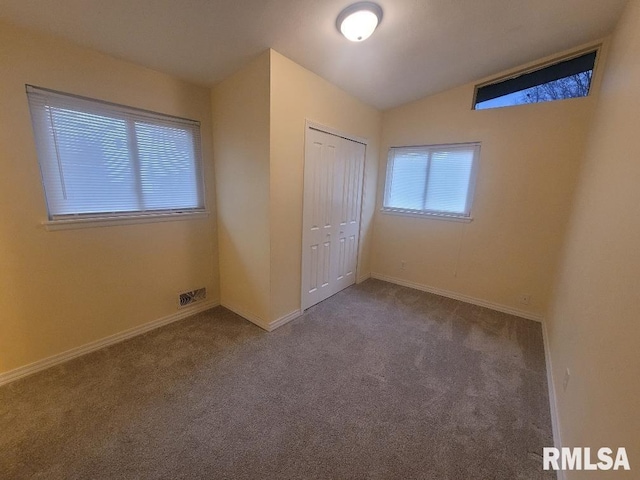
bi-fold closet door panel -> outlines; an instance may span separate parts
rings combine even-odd
[[[308,308],[354,283],[356,279],[365,148],[363,144],[312,128],[308,128],[306,134],[305,168],[303,222],[303,237],[302,308]]]

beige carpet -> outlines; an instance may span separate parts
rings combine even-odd
[[[161,479],[418,479],[481,480],[551,479],[555,476],[541,470],[541,450],[552,443],[541,326],[537,323],[372,279],[346,290],[307,311],[304,316],[270,334],[220,307],[0,388],[0,477],[10,479],[36,478],[51,479],[120,478]]]

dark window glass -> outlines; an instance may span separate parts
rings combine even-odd
[[[511,78],[477,88],[474,109],[480,109],[494,108],[531,103],[535,103],[587,96],[590,89],[597,51],[594,51],[566,60]]]

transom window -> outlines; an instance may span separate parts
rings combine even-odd
[[[488,84],[476,87],[476,94],[473,108],[477,110],[533,103],[545,102],[580,97],[585,97],[589,94],[598,51],[594,50],[582,54],[515,75],[507,79],[498,80]]]
[[[471,207],[480,147],[478,143],[466,144],[405,147],[392,147],[389,152],[383,210],[387,212],[451,218],[469,219],[471,215]]]
[[[204,190],[201,167],[200,122],[183,119],[28,86],[27,92],[50,221],[67,220],[71,218],[98,218],[118,216],[131,216],[204,211]]]

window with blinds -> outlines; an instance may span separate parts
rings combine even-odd
[[[393,147],[389,152],[383,210],[389,212],[403,213],[452,218],[470,218],[476,171],[480,148],[480,143],[447,145],[406,147]]]
[[[50,221],[74,218],[93,218],[199,212],[204,210],[204,190],[201,167],[200,126],[198,122],[56,92],[27,85],[27,93]]]

